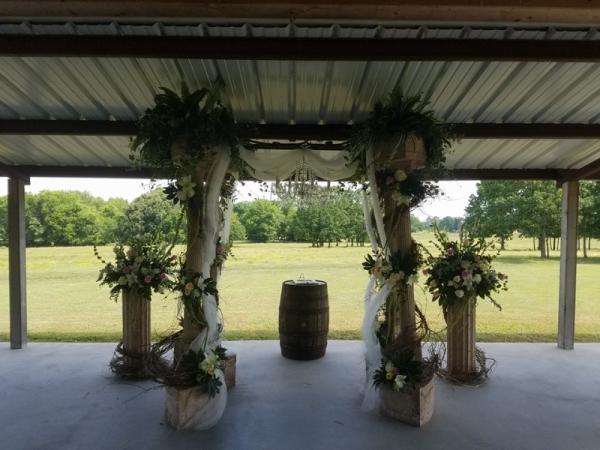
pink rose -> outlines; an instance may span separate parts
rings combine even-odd
[[[454,256],[454,249],[452,248],[448,248],[447,252],[447,256]]]
[[[462,277],[465,278],[469,277],[470,275],[470,271],[465,269],[465,270],[462,271]]]
[[[219,255],[223,255],[225,252],[225,246],[222,244],[217,244],[216,249],[216,254]]]
[[[168,276],[164,273],[160,273],[159,277],[161,281],[164,281],[167,277]]]
[[[146,275],[144,278],[145,283],[150,283],[152,280],[152,276],[150,275]]]
[[[130,273],[130,268],[129,266],[125,266],[123,269],[123,273],[127,274]]]

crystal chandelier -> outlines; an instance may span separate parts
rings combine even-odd
[[[330,183],[327,181],[327,188],[320,186],[313,170],[306,161],[304,155],[298,166],[287,180],[281,180],[277,179],[272,189],[274,194],[283,201],[296,203],[300,205],[308,202],[328,195]]]

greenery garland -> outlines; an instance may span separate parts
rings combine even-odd
[[[430,103],[422,99],[421,95],[405,96],[400,89],[394,89],[385,101],[378,101],[365,122],[359,125],[353,133],[348,143],[351,161],[357,161],[364,164],[363,156],[366,149],[370,148],[394,138],[405,140],[410,136],[415,136],[423,140],[427,153],[427,168],[432,169],[441,168],[445,161],[447,151],[457,136],[453,127],[438,120],[432,110],[427,109]]]
[[[224,87],[223,78],[216,78],[212,89],[204,88],[191,92],[184,82],[180,94],[163,87],[154,99],[155,104],[152,108],[148,108],[138,122],[138,133],[130,144],[130,158],[136,168],[150,168],[155,178],[161,178],[171,180],[164,192],[169,200],[184,205],[199,201],[200,196],[196,196],[197,191],[203,188],[193,181],[193,172],[199,163],[209,161],[213,156],[211,152],[217,146],[227,146],[231,152],[230,171],[241,173],[246,172],[246,166],[239,154],[240,141],[238,137],[238,127],[235,122],[232,111],[218,99]],[[223,188],[225,194],[230,197],[233,192],[231,176],[229,176]],[[177,149],[177,155],[172,154],[173,147]]]
[[[181,268],[178,273],[177,279],[173,285],[173,290],[180,293],[182,302],[184,306],[186,314],[198,325],[202,327],[206,326],[206,322],[201,312],[203,296],[208,295],[218,296],[217,283],[212,277],[204,278],[202,274],[198,272],[191,274],[186,273],[185,263],[181,263]]]
[[[421,95],[405,96],[400,89],[394,89],[386,100],[377,102],[365,122],[356,127],[347,143],[348,159],[349,163],[358,163],[357,178],[364,178],[366,171],[366,151],[394,139],[405,141],[413,136],[423,141],[427,155],[425,168],[408,174],[403,171],[391,171],[376,160],[377,180],[380,195],[384,196],[386,191],[392,190],[396,196],[398,205],[415,208],[427,198],[439,194],[437,184],[423,180],[424,178],[435,179],[442,169],[446,159],[446,155],[452,143],[458,136],[453,127],[438,120],[432,110],[428,109],[429,103],[422,99]]]

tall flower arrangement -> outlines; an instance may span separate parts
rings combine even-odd
[[[435,234],[437,240],[433,243],[437,251],[436,255],[430,254],[427,261],[428,266],[424,271],[427,277],[425,284],[434,301],[441,306],[447,326],[447,367],[445,374],[450,380],[461,383],[481,383],[487,378],[489,371],[487,367],[485,353],[476,347],[476,303],[478,299],[487,299],[500,310],[500,305],[494,298],[495,294],[507,289],[507,276],[493,268],[493,261],[496,256],[494,243],[461,232],[459,240],[451,240],[447,234],[440,232],[436,227]]]
[[[421,250],[412,239],[410,231],[410,209],[416,207],[426,199],[438,193],[437,185],[431,179],[442,170],[446,155],[455,136],[452,129],[438,120],[420,96],[404,96],[400,90],[394,90],[386,100],[377,103],[365,122],[356,128],[349,141],[349,161],[358,163],[359,171],[358,176],[364,181],[366,192],[365,219],[372,243],[373,254],[367,256],[363,266],[372,277],[366,297],[366,310],[363,325],[363,338],[367,347],[367,368],[376,387],[388,385],[397,391],[405,391],[419,387],[431,379],[437,358],[427,359],[422,357],[421,342],[428,330],[424,317],[415,302],[413,289],[422,261]]]
[[[170,372],[157,377],[167,384],[181,388],[194,386],[213,397],[220,393],[222,373],[214,367],[222,359],[217,355],[222,354],[220,345],[222,328],[219,322],[217,281],[211,277],[212,267],[222,263],[223,255],[217,255],[219,236],[223,226],[225,207],[234,190],[235,178],[232,173],[245,169],[239,155],[237,129],[231,110],[219,100],[224,84],[222,79],[216,79],[210,88],[204,88],[191,92],[184,83],[180,94],[164,88],[155,98],[155,105],[147,110],[139,122],[139,133],[131,144],[134,165],[154,169],[156,177],[170,180],[164,192],[168,199],[181,206],[187,217],[186,251],[182,258],[178,277],[174,289],[180,293],[182,330],[172,336],[168,344],[174,346],[175,360]],[[194,414],[195,390],[167,390],[167,421],[176,428],[186,427],[193,422],[188,415]],[[223,412],[226,396],[219,396],[218,406],[211,415],[217,420]],[[204,409],[197,405],[198,410]]]
[[[430,254],[427,259],[427,268],[423,271],[427,277],[425,284],[432,296],[432,300],[438,303],[446,316],[449,307],[464,302],[467,298],[486,299],[499,309],[501,309],[500,304],[493,298],[494,294],[507,290],[508,275],[493,269],[493,261],[496,257],[494,244],[482,238],[474,237],[461,233],[458,240],[451,240],[447,234],[435,228],[434,232],[437,241],[432,243],[438,251],[437,255]]]

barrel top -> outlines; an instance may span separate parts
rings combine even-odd
[[[298,279],[296,280],[286,280],[283,284],[291,286],[322,286],[327,284],[326,282],[321,280],[303,279]]]

